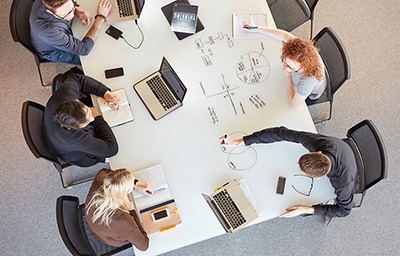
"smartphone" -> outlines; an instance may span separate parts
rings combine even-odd
[[[167,208],[151,213],[151,216],[153,221],[157,221],[167,217],[170,215],[169,212],[168,208]]]
[[[106,31],[104,32],[109,35],[115,39],[118,40],[121,36],[123,32],[111,25],[111,27],[110,25]]]
[[[105,70],[105,76],[107,79],[110,78],[121,76],[125,75],[124,74],[123,68],[121,67],[119,67],[117,68]]]
[[[276,192],[277,194],[281,194],[283,195],[284,193],[286,178],[282,176],[279,176],[277,186]]]

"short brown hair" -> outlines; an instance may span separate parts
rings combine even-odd
[[[61,127],[76,129],[79,129],[80,124],[86,122],[86,116],[85,109],[84,111],[85,106],[82,102],[74,100],[69,100],[63,102],[59,105],[55,111],[54,116],[54,120],[59,123]]]
[[[314,178],[318,178],[323,176],[325,175],[330,171],[331,167],[331,162],[329,158],[325,155],[321,153],[317,152],[311,152],[300,157],[299,162],[299,166],[302,172]]]
[[[43,3],[46,7],[52,11],[56,11],[54,10],[65,4],[67,2],[72,0],[42,0]]]
[[[318,48],[315,47],[313,41],[299,38],[294,38],[286,42],[283,46],[281,58],[288,58],[301,64],[301,68],[305,71],[304,72],[305,77],[310,77],[314,76],[318,81],[322,81],[324,79],[323,68],[318,55]]]

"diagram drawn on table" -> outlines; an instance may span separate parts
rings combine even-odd
[[[270,65],[266,57],[261,53],[252,51],[240,56],[239,60],[237,64],[236,73],[238,77],[243,83],[250,84],[258,84],[263,82],[269,77],[270,73]]]
[[[208,36],[206,40],[202,40],[201,38],[195,40],[196,47],[200,50],[203,55],[202,58],[204,63],[206,67],[211,66],[213,63],[211,58],[214,54],[211,48],[212,45],[222,42],[225,42],[229,48],[233,48],[234,44],[230,37],[226,34],[220,31],[217,36],[213,36],[213,35]]]

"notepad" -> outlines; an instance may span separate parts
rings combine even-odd
[[[122,103],[119,110],[117,111],[112,110],[110,106],[107,103],[104,98],[100,97],[97,97],[97,101],[102,115],[104,119],[108,124],[110,127],[114,127],[134,120],[134,118],[124,89],[122,88],[112,92],[114,92],[119,95]]]
[[[137,179],[141,182],[148,181],[153,191],[157,191],[150,196],[142,195],[139,191],[135,190],[132,192],[135,200],[136,205],[139,210],[149,207],[153,205],[159,204],[165,201],[172,199],[164,173],[161,164],[142,170],[134,172],[133,173],[136,179]]]
[[[243,21],[247,21],[251,22],[255,24],[259,27],[268,27],[268,18],[266,13],[262,13],[260,14],[233,14],[232,18],[232,37],[235,38],[264,38],[268,37],[268,36],[262,33],[254,32],[250,32],[244,29],[243,28]]]

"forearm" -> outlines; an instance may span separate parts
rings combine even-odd
[[[292,81],[292,77],[290,76],[286,78],[287,82],[288,94],[288,98],[289,102],[293,102],[292,101],[296,93],[296,90],[294,85]]]
[[[101,16],[97,16],[92,26],[88,32],[87,33],[85,37],[89,37],[90,38],[94,41],[96,41],[100,32],[100,30],[102,26],[105,21],[105,18]]]
[[[264,34],[277,40],[283,41],[285,42],[289,40],[294,37],[294,35],[286,31],[280,29],[276,29],[264,27],[260,27],[256,30]]]

